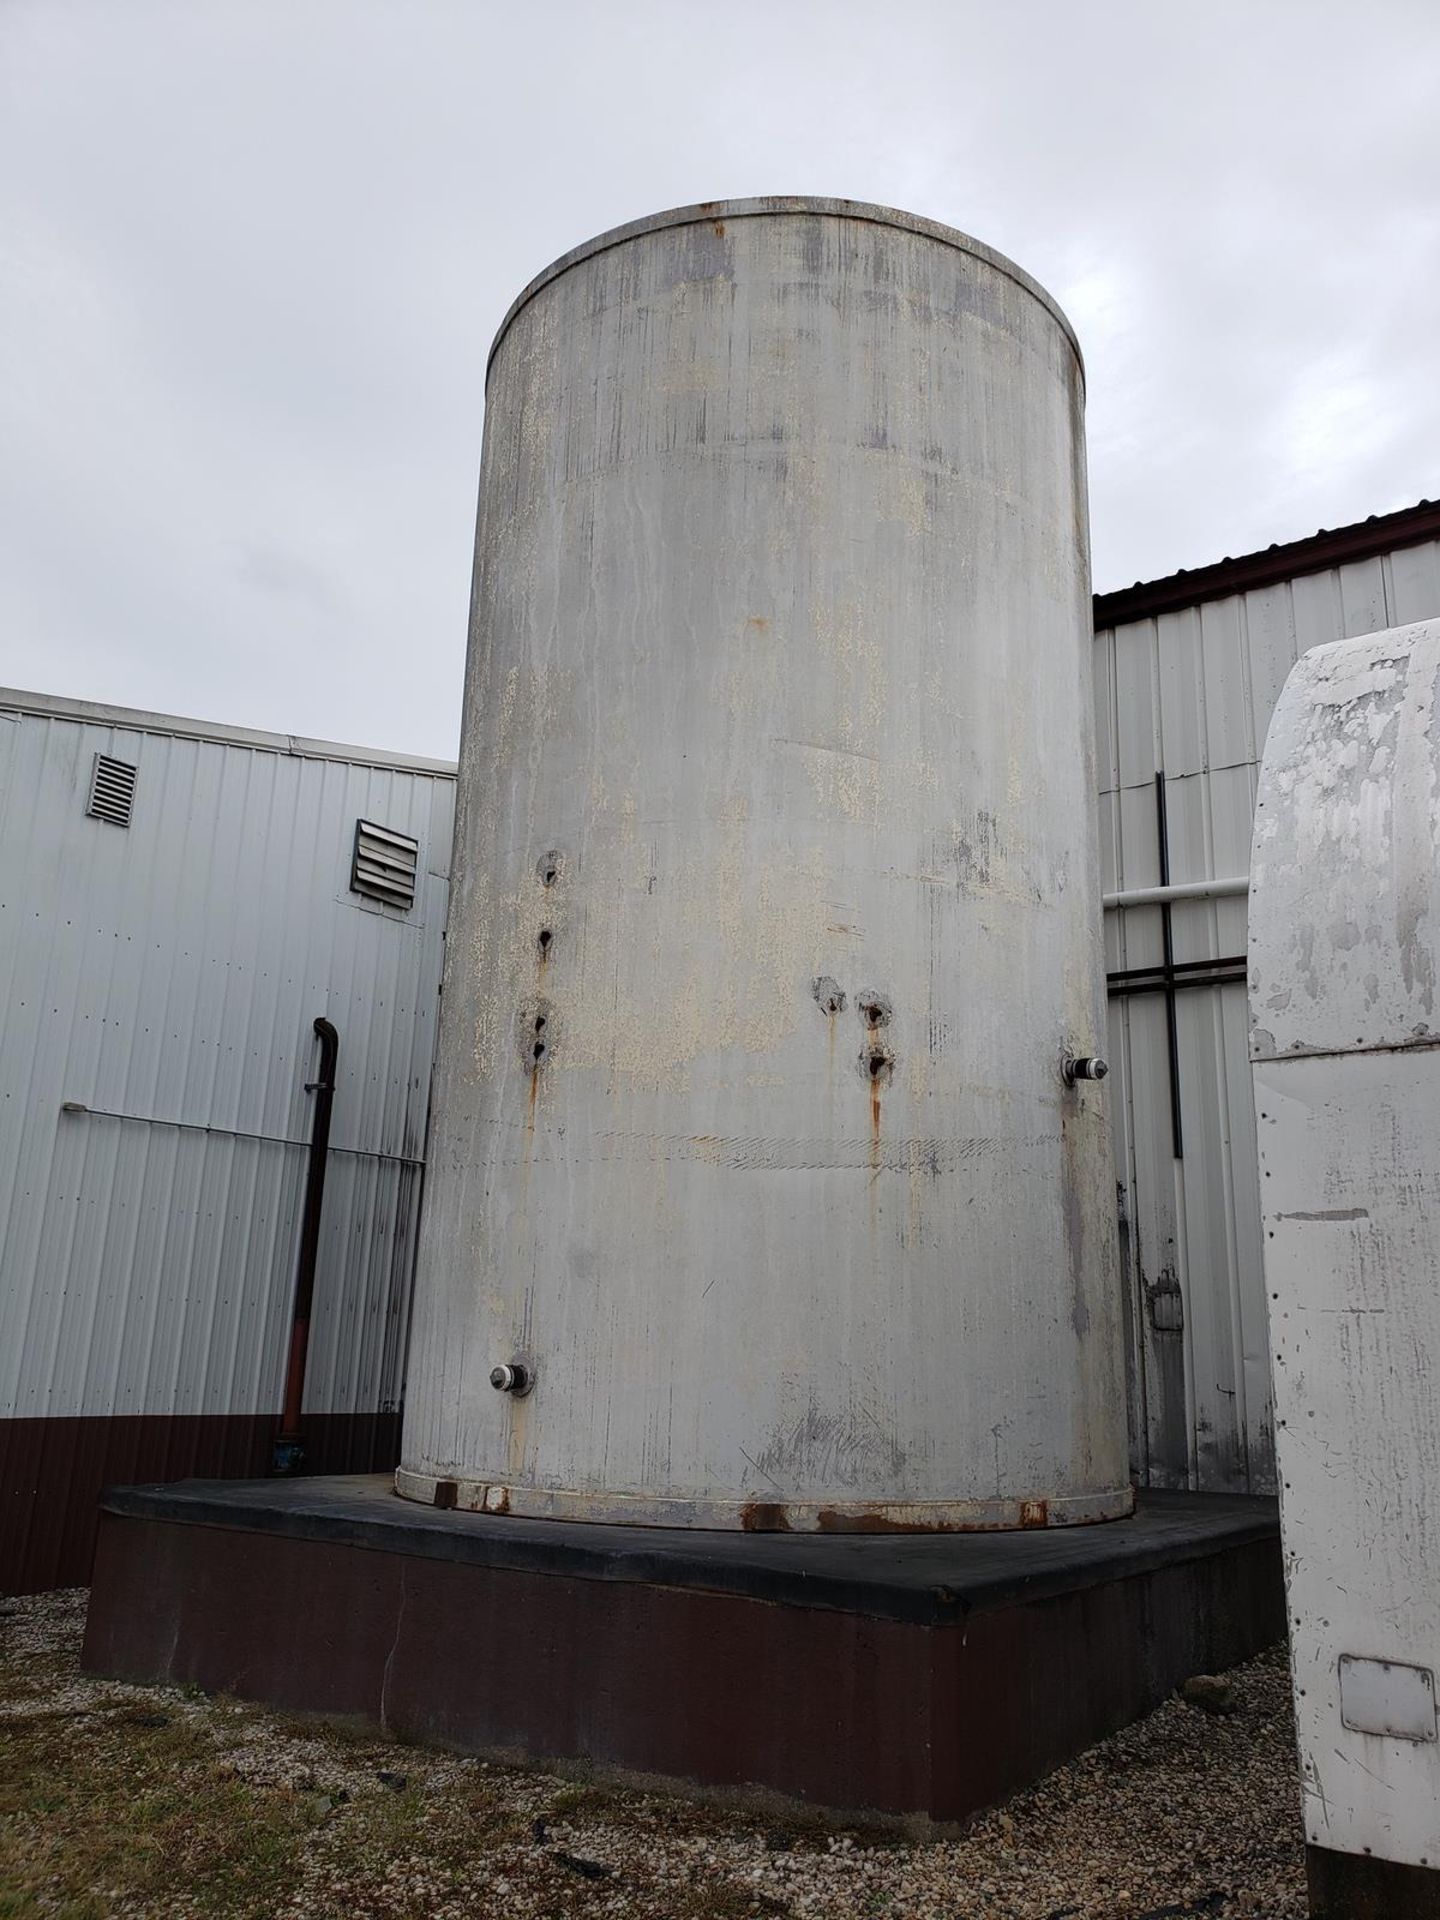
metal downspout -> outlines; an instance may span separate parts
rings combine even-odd
[[[273,1447],[271,1472],[277,1475],[297,1474],[304,1468],[305,1445],[301,1427],[302,1407],[331,1120],[338,1058],[338,1032],[325,1017],[316,1017],[313,1029],[321,1044],[319,1079],[306,1084],[306,1091],[316,1093],[306,1179],[293,1314],[282,1419]]]

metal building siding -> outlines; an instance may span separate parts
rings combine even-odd
[[[317,1013],[335,1021],[341,1041],[306,1405],[316,1414],[376,1410],[398,1400],[446,907],[454,781],[447,775],[56,713],[0,711],[0,1418],[260,1414],[279,1407],[309,1127]],[[420,841],[418,901],[408,914],[363,900],[348,889],[355,819],[378,819]],[[90,771],[97,750],[139,766],[131,827],[124,829],[84,816]]]
[[[1150,1485],[1274,1491],[1274,1444],[1245,986],[1239,983],[1182,990],[1176,997],[1183,1158],[1172,1151],[1169,1066],[1162,995],[1112,997],[1110,1099],[1129,1264],[1133,1457]],[[1095,663],[1102,871],[1106,893],[1160,883],[1155,774],[1164,773],[1172,883],[1246,874],[1260,756],[1271,713],[1294,660],[1313,646],[1440,613],[1440,541],[1433,540],[1097,631]],[[1172,905],[1173,953],[1177,964],[1245,954],[1246,902],[1237,897]],[[1160,963],[1162,908],[1147,905],[1106,913],[1107,965],[1112,971]],[[1184,1330],[1165,1330],[1178,1285]]]

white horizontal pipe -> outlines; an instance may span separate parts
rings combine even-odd
[[[1249,889],[1248,874],[1208,880],[1118,891],[1103,895],[1103,905],[1106,910],[1192,900],[1239,896],[1247,894]]]

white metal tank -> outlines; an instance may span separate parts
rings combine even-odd
[[[1034,281],[983,245],[924,219],[845,201],[775,199],[709,204],[648,218],[579,247],[531,283],[504,320],[490,364],[447,963],[399,1491],[443,1506],[703,1527],[862,1530],[1016,1527],[1097,1520],[1129,1511],[1112,1154],[1098,1087],[1064,1068],[1095,1056],[1105,1017],[1093,769],[1082,363],[1068,322]]]
[[[1293,1677],[1315,1913],[1440,1913],[1440,1726],[1435,1707],[1440,1655],[1440,1431],[1434,1395],[1440,1368],[1440,827],[1440,620],[1315,648],[1293,668],[1271,723],[1258,795],[1250,903],[1251,1029]]]

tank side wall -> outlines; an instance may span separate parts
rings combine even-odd
[[[915,233],[800,215],[662,230],[589,259],[545,286],[517,315],[492,366],[442,1038],[404,1449],[411,1471],[656,1499],[859,1504],[1080,1496],[1125,1480],[1111,1148],[1099,1090],[1064,1090],[1063,1053],[1101,1051],[1102,1003],[1080,375],[1068,338],[1047,308],[984,262]],[[523,1353],[539,1376],[526,1400],[492,1392],[489,1367]]]

